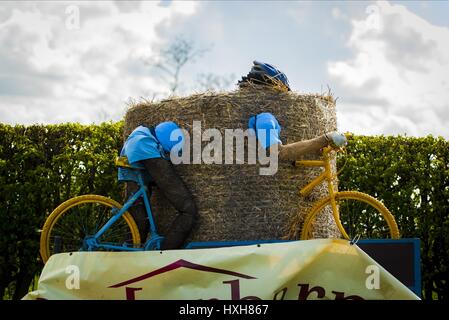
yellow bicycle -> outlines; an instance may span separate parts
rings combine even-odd
[[[356,191],[338,191],[333,183],[339,172],[333,175],[331,161],[337,152],[344,151],[344,148],[334,148],[329,146],[323,149],[323,155],[321,160],[301,160],[295,162],[295,166],[316,167],[323,167],[324,171],[318,176],[300,190],[300,196],[308,196],[314,188],[326,180],[329,194],[327,197],[317,200],[307,214],[304,220],[300,214],[294,217],[289,231],[287,237],[291,239],[295,237],[299,226],[303,220],[300,238],[306,240],[315,237],[314,227],[317,219],[323,218],[331,212],[339,231],[344,238],[350,240],[356,238],[389,238],[398,239],[400,236],[398,227],[394,217],[382,202],[367,194]]]

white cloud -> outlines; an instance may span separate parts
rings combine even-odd
[[[0,121],[10,123],[50,123],[72,121],[88,122],[122,118],[128,97],[152,96],[153,92],[168,90],[156,73],[141,62],[153,55],[154,51],[179,34],[186,35],[201,47],[215,46],[198,63],[189,65],[182,72],[183,83],[192,83],[196,74],[211,72],[218,74],[235,73],[239,77],[249,71],[252,59],[260,59],[277,65],[288,74],[293,87],[306,91],[320,91],[320,86],[329,83],[326,72],[331,78],[330,86],[338,97],[339,129],[366,134],[406,133],[410,135],[440,134],[449,137],[449,78],[449,29],[433,25],[399,5],[382,2],[367,8],[365,3],[344,4],[323,4],[261,2],[257,7],[249,3],[199,2],[172,1],[162,4],[152,1],[74,2],[2,2],[0,8]],[[80,30],[70,30],[66,28],[67,15],[65,11],[68,5],[77,5],[80,10]],[[366,10],[364,19],[351,21],[350,16],[358,16]],[[349,39],[345,48],[339,39]]]
[[[354,57],[348,60],[335,61],[328,64],[328,72],[337,84],[337,94],[341,96],[339,107],[339,119],[340,129],[365,134],[393,134],[424,135],[431,134],[449,137],[449,81],[446,77],[449,73],[449,28],[435,26],[411,12],[401,5],[392,5],[387,2],[377,2],[375,7],[368,10],[366,20],[352,20],[352,33],[347,46],[354,52]]]
[[[152,1],[123,6],[120,2],[96,2],[62,3],[58,2],[16,3],[6,3],[0,12],[0,66],[0,121],[10,123],[49,123],[75,121],[88,123],[111,119],[119,120],[126,108],[125,101],[130,97],[147,96],[156,91],[165,91],[166,87],[158,83],[151,75],[150,71],[142,61],[152,54],[152,49],[162,41],[158,36],[156,29],[161,24],[195,12],[197,4],[192,2],[185,2],[164,6]],[[66,11],[67,5],[74,5],[79,8],[80,28],[70,30],[65,26],[69,15]]]

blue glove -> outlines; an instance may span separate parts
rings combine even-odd
[[[346,145],[347,143],[347,139],[345,135],[341,133],[335,132],[330,132],[325,135],[329,143],[332,147],[341,147]]]
[[[281,143],[279,136],[280,135],[281,127],[278,122],[276,118],[270,113],[261,113],[256,116],[251,116],[248,122],[248,127],[254,129],[256,133],[256,137],[257,137],[259,141],[265,149],[275,144]],[[260,137],[262,131],[264,134],[265,138]]]

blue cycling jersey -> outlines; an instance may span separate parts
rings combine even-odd
[[[154,158],[159,158],[163,157],[163,150],[161,153],[161,147],[156,138],[150,131],[149,128],[143,126],[139,126],[131,133],[125,142],[120,154],[122,156],[126,156],[130,164],[132,164],[138,161]]]
[[[279,137],[281,128],[276,118],[270,113],[261,113],[256,116],[251,116],[248,122],[248,127],[256,130],[256,135],[260,143],[265,149],[275,144],[282,143]]]

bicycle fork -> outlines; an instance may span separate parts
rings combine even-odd
[[[324,171],[316,178],[300,190],[300,195],[304,197],[310,194],[313,189],[320,184],[321,184],[325,179],[328,185],[328,190],[332,211],[333,217],[336,223],[339,230],[345,239],[350,239],[342,224],[340,218],[339,209],[336,200],[336,191],[334,190],[334,186],[332,182],[332,176],[331,165],[328,153],[330,149],[324,152],[323,160],[303,160],[295,161],[295,166],[316,167],[323,167]]]
[[[342,235],[345,239],[350,240],[348,235],[343,226],[341,221],[339,212],[339,208],[336,201],[336,193],[334,189],[334,185],[333,185],[331,169],[330,165],[330,161],[326,161],[325,164],[325,170],[324,174],[326,175],[326,179],[328,184],[328,188],[330,200],[332,211],[333,216],[338,228]]]

